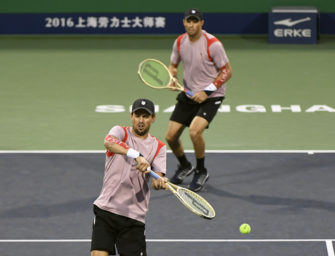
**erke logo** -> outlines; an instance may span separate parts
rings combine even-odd
[[[141,104],[144,105],[147,103],[144,101],[142,101]]]
[[[288,29],[275,29],[274,31],[274,35],[277,37],[303,37],[308,38],[312,36],[312,32],[311,29],[292,29],[286,28]],[[276,21],[273,23],[276,25],[283,25],[288,27],[292,27],[298,24],[309,21],[312,19],[310,17],[306,17],[306,18],[299,19],[294,21],[290,18],[282,20]]]
[[[277,25],[284,25],[290,27],[294,26],[294,25],[308,21],[312,20],[311,19],[312,18],[308,17],[305,18],[294,21],[293,22],[291,18],[278,21],[275,21],[274,24]]]

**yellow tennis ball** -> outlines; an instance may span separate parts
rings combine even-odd
[[[251,232],[251,228],[249,224],[245,223],[244,223],[242,224],[241,224],[239,228],[240,232],[240,233],[245,234],[247,234]]]

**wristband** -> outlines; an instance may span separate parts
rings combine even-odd
[[[212,82],[211,84],[207,86],[204,90],[204,91],[207,95],[208,96],[212,94],[213,92],[217,90],[217,88]]]
[[[209,91],[213,92],[217,90],[217,87],[212,83],[210,84],[203,90],[208,91]]]
[[[137,151],[131,148],[129,148],[126,155],[128,155],[126,156],[132,158],[136,159],[138,157],[142,155]]]

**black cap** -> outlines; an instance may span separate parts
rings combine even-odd
[[[147,99],[143,99],[142,98],[135,100],[133,104],[132,105],[132,109],[131,113],[132,113],[140,109],[146,110],[149,114],[154,115],[155,113],[155,107],[153,102]]]
[[[189,19],[187,18],[193,17],[199,20],[199,21],[203,20],[203,16],[202,12],[198,9],[194,8],[189,8],[191,9],[186,10],[184,14],[184,19]]]

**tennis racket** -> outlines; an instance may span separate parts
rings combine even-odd
[[[215,216],[215,211],[213,207],[202,197],[196,193],[190,190],[176,185],[169,182],[166,183],[169,189],[180,201],[185,206],[191,211],[199,216],[204,218],[207,219],[213,219]],[[150,175],[154,178],[156,179],[160,179],[161,177],[159,175],[152,171],[150,171]]]
[[[183,91],[190,96],[195,95],[191,91],[187,90],[181,85],[179,83],[172,75],[166,66],[161,61],[154,59],[145,59],[139,64],[138,73],[141,80],[147,85],[152,88],[159,89],[176,89],[180,91]],[[169,86],[173,81],[176,86]]]

